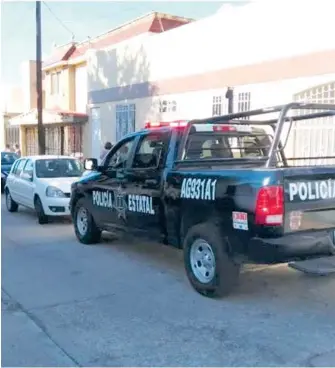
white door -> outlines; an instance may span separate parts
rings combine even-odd
[[[18,204],[23,204],[22,191],[21,180],[20,176],[26,162],[26,159],[21,159],[13,172],[13,174],[10,180],[10,182],[8,186],[10,191],[11,196],[15,202],[20,203]]]
[[[92,157],[99,159],[102,148],[101,129],[100,107],[94,107],[92,108],[91,109],[91,120],[92,142]]]
[[[34,208],[34,179],[33,174],[34,176],[33,164],[32,160],[28,160],[21,174],[19,183],[22,201],[22,204],[30,208]],[[32,180],[29,179],[29,176],[32,176]]]

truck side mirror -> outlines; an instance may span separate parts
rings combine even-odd
[[[89,158],[84,160],[84,166],[85,170],[89,170],[93,171],[97,170],[98,166],[98,162],[96,158]]]

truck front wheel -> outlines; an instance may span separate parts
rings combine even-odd
[[[240,265],[236,264],[228,252],[228,248],[226,240],[219,230],[213,224],[203,223],[192,227],[188,232],[185,238],[183,246],[185,267],[188,279],[195,290],[206,297],[222,297],[230,293],[237,283],[240,272]]]
[[[99,243],[101,239],[101,230],[97,226],[92,216],[89,212],[86,206],[85,207],[84,199],[80,198],[75,206],[73,220],[75,232],[78,240],[82,243],[86,244],[90,244]]]

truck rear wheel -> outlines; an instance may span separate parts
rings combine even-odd
[[[330,247],[331,254],[335,255],[335,229],[331,231],[330,235],[332,243]]]
[[[99,243],[101,239],[101,231],[96,225],[92,215],[91,215],[86,207],[83,199],[79,199],[75,206],[73,220],[74,225],[75,233],[77,237],[80,242],[86,244],[90,244]]]
[[[213,224],[205,223],[196,225],[189,230],[184,241],[183,247],[184,253],[184,263],[188,279],[195,290],[199,293],[207,297],[222,297],[229,294],[236,285],[239,277],[240,269],[240,265],[236,264],[228,252],[228,247],[223,235],[220,232]]]

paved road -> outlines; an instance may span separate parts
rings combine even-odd
[[[193,291],[186,280],[179,251],[155,244],[139,244],[109,240],[100,245],[84,246],[76,242],[71,224],[58,222],[43,226],[37,225],[35,218],[29,211],[21,209],[15,214],[8,214],[2,206],[2,366],[250,366],[329,366],[335,364],[335,278],[310,278],[283,266],[250,270],[242,275],[240,288],[229,299],[217,300],[206,299]]]

